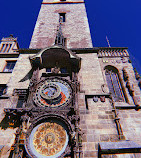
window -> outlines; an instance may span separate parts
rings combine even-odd
[[[8,47],[8,44],[6,44],[4,51],[5,53]]]
[[[67,1],[65,0],[59,0],[62,1]]]
[[[60,74],[61,73],[68,73],[67,68],[58,68]],[[51,72],[55,69],[53,68],[46,68],[46,72],[49,73],[53,73]]]
[[[0,85],[0,96],[5,94],[6,93],[6,89],[7,89],[6,85]]]
[[[51,73],[51,68],[46,68],[46,72],[49,73]]]
[[[67,69],[66,68],[62,68],[60,69],[61,73],[67,73]]]
[[[66,20],[66,13],[59,13],[59,22],[65,22]]]
[[[9,52],[12,45],[13,44],[9,44],[9,46],[7,50],[7,52]]]
[[[111,66],[107,66],[105,70],[105,73],[107,82],[110,92],[111,92],[114,99],[114,101],[125,101],[124,96],[120,82],[118,74],[118,70],[115,68]]]
[[[26,101],[20,98],[18,99],[17,108],[22,108],[23,107],[23,103]]]
[[[16,63],[16,61],[7,61],[7,63],[5,67],[3,72],[12,72]]]
[[[2,44],[1,51],[2,52],[5,45],[6,44]]]
[[[6,52],[7,47],[8,49],[8,44],[5,44],[4,48],[3,48],[2,52]]]
[[[9,52],[12,45],[13,44],[2,44],[1,50],[0,51],[3,52],[7,52],[8,53]]]

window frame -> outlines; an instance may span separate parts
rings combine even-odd
[[[0,84],[0,96],[4,95],[4,90],[6,90],[5,94],[7,91],[7,85],[5,84]]]
[[[46,73],[52,73],[51,70],[51,68],[46,68]]]
[[[66,13],[65,12],[61,12],[60,14],[59,12],[59,21],[60,23],[64,23],[66,22]],[[63,17],[63,21],[62,22],[60,21],[61,15]]]
[[[18,60],[7,60],[3,70],[2,72],[5,73],[12,73],[17,61]],[[8,62],[15,62],[15,64],[13,68],[11,69],[8,68],[8,71],[5,71],[6,68],[8,64]],[[10,70],[11,70],[11,71],[10,72]]]
[[[13,46],[13,44],[11,43],[2,43],[0,50],[0,53],[9,53],[11,50]]]
[[[5,46],[5,44],[3,42],[0,49],[1,54],[2,53]]]
[[[105,74],[106,80],[109,90],[110,90],[110,86],[112,86],[111,88],[113,89],[114,94],[110,91],[116,103],[117,102],[119,101],[126,102],[126,97],[124,93],[124,88],[123,90],[122,84],[120,80],[119,72],[118,71],[115,67],[111,66],[107,66],[103,69],[105,70]],[[116,80],[117,84],[117,85],[115,84],[114,77],[111,76],[114,75],[115,75]],[[107,79],[108,75],[107,77],[108,74],[110,78],[110,82],[108,82],[108,77]],[[120,97],[117,92],[117,91],[119,91]],[[110,84],[112,85],[109,86],[109,84]]]

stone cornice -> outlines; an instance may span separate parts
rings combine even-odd
[[[74,48],[70,49],[71,51],[76,53],[76,54],[91,53],[98,53],[99,50],[109,50],[116,49],[114,50],[121,49],[128,49],[128,47],[94,47],[92,48]],[[19,49],[19,53],[22,54],[35,54],[39,52],[40,51],[42,50],[40,49],[32,49],[26,48],[28,49],[23,48],[25,49]]]
[[[24,49],[19,49],[19,53],[22,54],[36,54],[42,49],[35,49],[23,48]]]
[[[19,53],[0,53],[0,58],[18,58],[19,57]]]

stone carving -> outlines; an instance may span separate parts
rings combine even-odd
[[[134,90],[134,85],[129,81],[127,81],[126,86],[127,87],[129,91],[131,96],[133,96]]]
[[[125,67],[123,69],[123,74],[125,82],[126,81],[129,79],[129,76]]]
[[[55,67],[51,69],[51,72],[55,74],[57,74],[61,73],[60,68],[59,67]]]
[[[121,63],[121,60],[120,59],[115,61],[118,63]]]
[[[102,62],[105,63],[113,63],[113,64],[117,63],[118,64],[123,63],[127,63],[128,62],[128,58],[122,57],[119,59],[103,59]]]
[[[105,96],[100,96],[100,98],[101,102],[105,102]]]
[[[94,102],[98,102],[98,97],[94,96],[93,99]]]
[[[127,63],[128,61],[128,59],[124,57],[121,57],[122,64],[123,63]]]
[[[116,63],[116,60],[111,60],[111,63]]]
[[[141,78],[138,72],[135,70],[135,75],[137,80],[139,80]]]
[[[114,57],[125,56],[126,57],[127,56],[128,58],[129,55],[126,49],[117,49],[113,48],[115,49],[111,48],[113,49],[100,49],[98,55],[100,57],[109,57],[110,56]]]
[[[78,152],[81,153],[81,140],[82,138],[80,130],[76,130],[76,125],[77,127],[80,119],[79,113],[76,107],[75,102],[78,84],[76,76],[72,79],[72,82],[69,81],[60,77],[49,77],[42,80],[38,82],[38,69],[34,72],[30,82],[29,91],[29,95],[26,104],[26,108],[5,109],[5,112],[10,114],[10,116],[16,113],[16,115],[21,116],[21,124],[22,130],[20,133],[21,136],[24,132],[25,137],[25,141],[27,152],[32,157],[41,157],[36,155],[30,146],[32,141],[32,145],[38,154],[44,157],[57,155],[60,155],[56,157],[63,157],[67,154],[74,154]],[[16,94],[27,96],[28,93],[27,90],[15,90]],[[76,132],[75,133],[76,139],[80,143],[73,143],[71,139],[72,131]],[[43,100],[42,104],[45,106],[39,106],[38,100]],[[50,120],[58,120],[54,123],[50,122],[45,122],[45,121]],[[40,130],[47,127],[49,124],[50,128],[46,129],[41,132]],[[61,123],[57,124],[59,119]],[[40,139],[37,138],[40,134]],[[33,135],[31,142],[31,135]],[[38,128],[34,130],[37,126]],[[51,106],[55,106],[52,108]],[[45,105],[48,104],[49,106]],[[65,126],[62,125],[65,124]]]
[[[109,93],[109,89],[107,85],[105,84],[104,84],[101,86],[102,92],[107,93]]]
[[[126,87],[127,87],[129,92],[133,99],[135,106],[136,104],[136,109],[138,110],[140,105],[140,101],[139,97],[135,95],[135,88],[133,87],[135,87],[133,83],[132,82],[132,81],[129,77],[128,73],[126,69],[126,67],[124,67],[123,70],[124,80],[128,82],[126,82]],[[138,77],[139,76],[135,77],[138,78]],[[137,75],[136,73],[135,75]]]

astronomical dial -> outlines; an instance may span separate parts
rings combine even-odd
[[[57,121],[45,122],[40,124],[33,128],[33,129],[29,136],[28,143],[26,147],[26,149],[29,154],[30,155],[36,158],[56,158],[60,156],[65,150],[68,144],[69,138],[67,131],[65,127],[62,123],[60,123],[56,120]]]
[[[70,103],[72,91],[70,85],[66,82],[62,80],[56,79],[50,79],[46,80],[38,85],[36,92],[33,98],[34,102],[39,106],[44,107],[56,107],[68,105]]]

